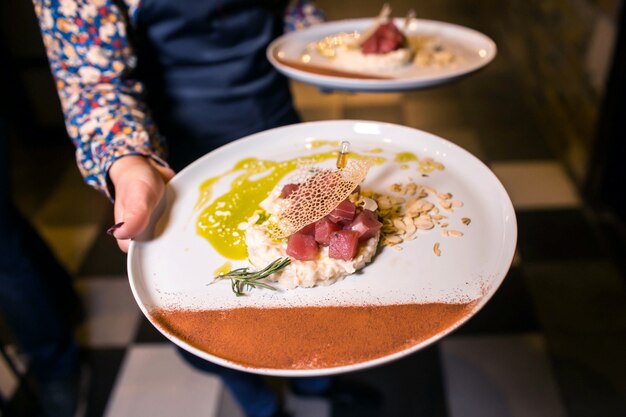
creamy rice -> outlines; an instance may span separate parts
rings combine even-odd
[[[311,287],[319,285],[329,285],[349,275],[362,268],[372,259],[376,252],[379,239],[379,232],[377,235],[360,245],[357,255],[349,261],[328,257],[328,247],[320,247],[319,258],[315,261],[300,261],[292,259],[292,263],[281,271],[270,276],[268,280],[277,282],[282,286],[289,289],[299,287]],[[270,237],[266,227],[266,223],[256,224],[260,216],[256,215],[251,217],[246,225],[246,241],[249,261],[259,270],[279,258],[289,257],[286,253],[287,245],[287,239],[275,240]],[[260,206],[269,214],[275,213],[280,204],[280,188],[278,186]]]
[[[334,63],[339,67],[349,70],[356,71],[363,71],[370,72],[394,70],[410,63],[412,58],[412,51],[407,48],[401,48],[394,51],[383,54],[363,54],[360,49],[345,47],[341,47],[336,50]]]

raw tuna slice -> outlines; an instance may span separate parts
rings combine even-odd
[[[406,42],[406,38],[395,25],[392,21],[389,21],[380,25],[372,35],[363,42],[362,47],[362,52],[365,54],[383,54],[391,52],[404,46]]]
[[[364,209],[363,211],[356,216],[352,222],[346,229],[358,232],[359,236],[359,240],[363,241],[375,236],[377,232],[381,229],[382,223],[378,220],[376,215],[373,211]]]
[[[299,261],[307,261],[316,260],[318,256],[319,247],[313,236],[299,233],[295,233],[289,237],[286,251],[287,255]]]
[[[330,242],[330,234],[336,231],[341,230],[341,226],[333,222],[327,218],[323,218],[315,223],[315,239],[319,244],[324,246],[328,246]]]
[[[356,256],[358,249],[358,238],[359,236],[358,232],[350,230],[339,230],[341,231],[334,232],[330,235],[329,252],[329,256],[330,258],[346,260],[347,261],[352,259]]]
[[[282,198],[286,198],[292,193],[299,188],[299,184],[287,184],[285,185],[284,185],[281,192],[281,196]]]
[[[296,233],[301,234],[302,234],[314,236],[316,235],[316,224],[315,222],[305,226]]]
[[[343,222],[348,222],[352,220],[355,216],[356,206],[350,201],[346,199],[339,204],[327,217],[334,223]]]

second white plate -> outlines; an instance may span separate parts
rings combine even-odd
[[[449,82],[479,70],[493,60],[497,52],[496,44],[487,36],[472,29],[454,24],[430,20],[413,19],[404,32],[409,36],[423,35],[433,37],[447,49],[457,57],[453,63],[439,67],[422,67],[415,65],[409,65],[393,72],[371,73],[370,75],[382,75],[392,77],[388,79],[366,79],[354,77],[321,74],[307,69],[306,64],[295,67],[286,62],[301,62],[301,56],[310,43],[319,41],[328,36],[344,33],[363,32],[373,23],[374,19],[351,19],[324,23],[284,35],[272,42],[267,49],[267,56],[270,61],[280,72],[296,80],[315,85],[323,89],[374,92],[404,91],[421,89]],[[332,60],[318,59],[310,62],[314,66],[333,68]],[[404,24],[399,18],[395,23],[400,27]]]

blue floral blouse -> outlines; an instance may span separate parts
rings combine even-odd
[[[123,76],[135,67],[136,57],[127,37],[127,17],[131,25],[141,0],[33,0],[49,61],[61,102],[69,135],[75,146],[78,166],[87,183],[111,197],[107,182],[107,172],[114,161],[123,156],[134,154],[144,155],[166,166],[165,142],[158,132],[148,109],[143,100],[144,87],[140,81]],[[321,21],[321,13],[306,1],[298,1],[286,9],[285,30],[294,30]],[[127,10],[120,10],[119,4],[126,6]]]

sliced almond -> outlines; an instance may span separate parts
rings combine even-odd
[[[393,221],[393,225],[397,231],[404,231],[405,229],[405,227],[404,223],[401,218],[394,218]]]
[[[391,199],[387,196],[381,196],[377,201],[380,208],[383,209],[383,210],[392,208],[392,204]]]
[[[404,217],[403,221],[407,235],[411,235],[415,233],[417,229],[413,221],[412,217],[408,216]]]
[[[403,193],[406,195],[415,195],[417,191],[418,187],[416,183],[412,182],[409,182],[404,188]]]
[[[439,248],[440,244],[439,242],[436,242],[433,247],[433,250],[436,256],[440,256],[441,255],[440,246]]]
[[[402,242],[403,240],[402,238],[396,235],[394,236],[388,236],[385,238],[385,242],[391,244],[398,244]]]
[[[416,225],[417,229],[424,230],[429,230],[433,228],[434,228],[434,223],[431,221],[422,220],[419,220],[415,221],[415,227]]]
[[[427,194],[431,194],[436,195],[437,193],[438,192],[434,189],[428,186],[423,186],[424,191],[428,192],[427,193]]]
[[[428,202],[422,205],[422,211],[427,212],[431,211],[434,207],[435,206],[431,203]]]

